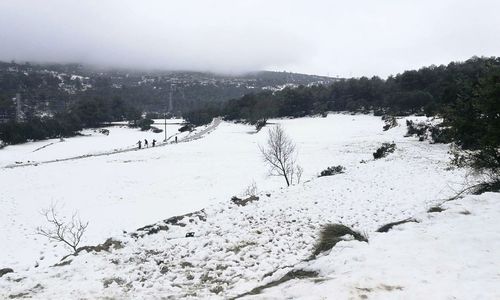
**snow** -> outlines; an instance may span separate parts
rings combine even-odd
[[[470,197],[447,203],[450,209],[440,214],[427,214],[427,209],[449,197],[463,184],[464,170],[449,169],[448,146],[418,141],[414,138],[405,138],[405,119],[398,120],[400,126],[384,132],[381,118],[364,115],[331,114],[326,118],[271,120],[282,125],[299,149],[298,162],[304,169],[303,182],[286,189],[282,178],[268,176],[258,150],[267,137],[266,128],[257,133],[252,126],[218,121],[190,136],[183,136],[180,143],[145,149],[21,167],[0,169],[0,182],[9,182],[0,191],[0,210],[5,214],[0,220],[0,267],[12,267],[16,272],[0,277],[0,298],[25,292],[36,298],[76,297],[81,298],[157,298],[164,297],[227,298],[246,292],[262,284],[278,278],[310,256],[321,226],[330,223],[341,223],[368,234],[371,243],[342,242],[328,254],[308,263],[306,267],[320,271],[323,281],[295,281],[264,291],[264,297],[334,297],[339,289],[340,298],[348,298],[370,288],[370,295],[409,298],[438,289],[437,298],[471,296],[495,296],[494,282],[498,280],[498,263],[491,260],[498,256],[499,229],[495,221],[500,213],[497,204],[498,194]],[[64,214],[77,210],[82,218],[90,222],[85,244],[97,244],[112,236],[124,244],[123,248],[97,254],[81,252],[67,266],[51,267],[68,251],[34,234],[36,226],[44,224],[39,211],[56,202]],[[79,137],[65,140],[66,148],[47,148],[46,160],[98,152],[92,148],[78,148]],[[241,194],[253,181],[258,186],[260,199],[245,206],[236,206],[230,202],[231,196]],[[137,238],[125,233],[156,222],[169,230]],[[384,234],[374,232],[383,224],[416,216],[423,222],[402,225]],[[373,160],[372,154],[382,143],[393,141],[398,145],[395,153],[379,160]],[[467,293],[446,287],[463,281],[449,270],[463,270],[463,278],[472,280],[473,288]],[[183,227],[164,223],[160,220],[202,209],[202,217],[192,216],[182,219]],[[346,167],[346,172],[335,176],[316,178],[327,167],[340,164]],[[129,129],[123,135],[121,147],[133,146],[138,132]],[[453,228],[460,228],[470,233],[462,246],[463,234]],[[459,253],[475,262],[464,266]],[[109,136],[95,136],[88,139],[114,139],[113,130]],[[464,250],[448,251],[447,247],[465,246]],[[470,209],[471,215],[460,214],[462,208]],[[378,287],[398,287],[389,292]],[[187,232],[194,232],[194,237],[185,238]],[[13,160],[3,156],[2,152],[2,163]],[[476,285],[484,288],[477,292]],[[104,147],[98,151],[114,149]]]
[[[54,264],[66,250],[45,241],[42,237],[35,235],[36,227],[44,224],[43,217],[40,212],[55,204],[63,215],[70,215],[74,212],[78,212],[82,219],[90,221],[87,243],[97,243],[109,236],[125,230],[133,230],[147,223],[178,213],[185,213],[196,207],[196,198],[192,198],[176,203],[175,207],[168,210],[173,204],[165,199],[172,199],[185,192],[187,196],[197,195],[197,191],[189,192],[189,185],[182,186],[182,181],[188,182],[191,178],[192,173],[185,173],[184,177],[176,175],[175,170],[182,171],[182,165],[195,164],[187,155],[169,163],[157,164],[160,159],[169,156],[171,151],[180,154],[186,144],[169,144],[163,147],[148,148],[137,151],[137,145],[126,146],[131,140],[133,144],[139,139],[146,138],[159,140],[158,134],[126,128],[117,128],[111,127],[109,136],[98,134],[87,137],[70,138],[59,144],[50,145],[36,152],[32,151],[40,146],[38,142],[24,145],[5,147],[2,157],[7,164],[18,158],[23,162],[31,161],[30,165],[13,168],[8,167],[0,169],[0,182],[9,183],[0,189],[0,209],[5,215],[0,221],[0,235],[4,244],[0,249],[0,265],[10,265],[16,267],[40,264]],[[198,131],[189,134],[185,133],[179,135],[181,142],[197,136]],[[113,145],[123,145],[123,148],[113,149]],[[92,145],[102,151],[94,151]],[[63,161],[53,161],[56,159],[70,159]],[[175,128],[181,125],[171,125]]]
[[[497,221],[500,216],[499,195],[492,192],[479,196],[469,196],[459,201],[449,202],[444,205],[445,211],[440,213],[419,214],[420,223],[407,223],[387,233],[371,233],[369,244],[355,241],[342,242],[332,249],[330,253],[310,263],[299,264],[295,268],[318,271],[320,276],[312,280],[293,280],[277,287],[268,289],[258,296],[246,298],[286,299],[319,299],[323,297],[336,299],[500,299],[500,265],[500,232]]]
[[[151,131],[141,131],[138,129],[132,129],[124,124],[117,123],[116,125],[123,125],[102,128],[110,131],[109,137],[99,132],[100,129],[86,129],[81,132],[82,136],[63,139],[51,139],[43,141],[31,142],[19,145],[8,146],[1,150],[0,155],[0,167],[22,163],[36,163],[50,160],[63,159],[80,156],[107,153],[136,148],[137,141],[147,139],[151,142],[154,138],[159,142],[164,140],[164,132],[158,133],[154,133]],[[183,120],[179,119],[167,119],[167,133],[169,137],[179,134],[178,130],[181,126]],[[164,130],[164,120],[156,120],[154,122],[162,125],[152,125]]]

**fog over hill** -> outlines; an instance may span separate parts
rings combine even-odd
[[[18,93],[23,99],[23,104],[26,111],[33,110],[40,114],[64,111],[70,104],[79,99],[93,97],[102,97],[109,98],[118,97],[142,110],[152,112],[162,112],[167,111],[177,114],[197,108],[209,103],[215,103],[243,96],[245,94],[267,90],[279,90],[285,87],[295,87],[300,85],[327,84],[333,82],[334,78],[286,72],[276,72],[264,71],[252,72],[235,75],[227,75],[203,72],[173,71],[144,71],[120,68],[99,68],[78,64],[40,64],[8,62],[0,62],[0,97],[7,99],[14,98]]]
[[[224,72],[242,72],[256,70],[285,70],[301,73],[348,77],[377,75],[383,77],[405,70],[418,68],[422,66],[466,59],[474,55],[483,56],[499,55],[500,47],[500,37],[499,2],[494,0],[467,1],[463,0],[380,1],[278,0],[233,1],[229,0],[203,1],[192,0],[178,1],[153,0],[142,2],[127,0],[88,1],[66,0],[35,1],[31,0],[0,1],[0,61],[76,62],[107,66]]]

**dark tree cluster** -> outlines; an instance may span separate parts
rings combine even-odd
[[[406,71],[395,76],[391,76],[385,80],[378,77],[369,78],[365,77],[338,80],[328,85],[316,85],[308,87],[288,88],[276,92],[266,91],[247,95],[227,102],[215,109],[198,109],[191,115],[204,115],[207,121],[210,117],[221,116],[229,120],[243,120],[253,123],[259,120],[274,117],[299,117],[309,115],[321,114],[328,111],[343,111],[367,113],[374,112],[376,116],[388,114],[395,115],[424,114],[430,115],[443,114],[463,96],[472,94],[482,79],[488,77],[500,63],[500,58],[482,58],[474,57],[464,62],[453,62],[447,65],[425,67],[418,70]]]
[[[141,118],[141,112],[127,105],[120,98],[114,98],[110,101],[96,97],[97,98],[79,100],[66,111],[50,116],[30,116],[20,123],[15,120],[11,120],[0,125],[0,140],[7,144],[17,144],[35,140],[41,140],[51,138],[75,136],[82,128],[98,127],[108,122],[127,120],[137,120]]]
[[[479,80],[479,84],[474,87],[471,91],[461,93],[456,101],[445,114],[445,119],[450,126],[455,143],[459,146],[462,151],[454,151],[454,162],[460,166],[470,166],[475,170],[488,176],[490,183],[492,183],[496,190],[500,189],[500,66],[497,65],[492,67],[492,72]]]

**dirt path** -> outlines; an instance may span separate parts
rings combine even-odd
[[[4,167],[9,169],[21,167],[33,166],[37,166],[42,164],[46,164],[60,162],[76,160],[92,157],[106,156],[134,151],[140,151],[152,148],[153,147],[147,148],[139,149],[135,146],[130,148],[120,149],[99,153],[88,154],[58,159],[35,162],[22,163],[16,164],[11,164]],[[189,142],[202,138],[206,135],[210,133],[215,130],[222,121],[222,120],[216,117],[208,127],[192,135],[189,135],[182,139],[177,141],[178,143]],[[160,147],[168,145],[176,144],[170,140],[179,134],[178,133],[168,137],[167,142],[162,142],[158,143],[156,147]],[[40,148],[35,150],[35,151],[53,144],[51,143]]]

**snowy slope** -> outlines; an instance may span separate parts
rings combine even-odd
[[[83,219],[90,222],[86,243],[96,244],[109,236],[134,229],[167,217],[200,209],[214,202],[226,201],[233,195],[241,192],[254,180],[260,189],[272,189],[283,185],[281,178],[269,178],[259,155],[258,143],[263,143],[267,134],[265,130],[256,134],[253,127],[239,124],[223,123],[213,132],[201,139],[183,143],[110,155],[16,168],[0,168],[0,181],[6,183],[0,191],[1,209],[7,217],[0,219],[0,234],[6,245],[0,248],[0,265],[26,267],[38,264],[54,264],[66,251],[33,234],[36,227],[45,223],[39,212],[53,204],[57,204],[63,214],[68,215],[77,210]],[[305,170],[304,178],[311,178],[329,163],[356,164],[360,158],[352,159],[352,155],[370,158],[372,149],[386,138],[380,135],[382,123],[378,117],[337,115],[325,119],[319,118],[281,121],[298,144],[301,162]],[[83,149],[80,141],[87,138],[99,141],[94,143],[96,148],[100,145],[135,142],[143,132],[126,129],[131,137],[123,138],[112,128],[109,136],[79,137],[67,139],[59,149],[47,147],[37,152],[45,152],[48,159],[72,157],[76,154],[95,153],[88,142]],[[341,151],[348,143],[353,150]],[[2,152],[2,157],[9,157],[9,152]],[[33,145],[14,146],[22,149]],[[110,138],[112,142],[99,142]],[[99,148],[107,151],[113,148]]]
[[[125,123],[121,124],[116,122],[122,126],[116,126],[101,128],[109,130],[109,135],[100,134],[98,129],[86,129],[81,132],[82,136],[73,137],[61,140],[59,139],[52,139],[27,143],[18,145],[8,146],[0,151],[0,167],[25,163],[37,163],[59,159],[65,159],[80,156],[107,153],[136,148],[136,144],[138,140],[148,139],[150,142],[155,138],[160,144],[164,139],[164,132],[159,133],[155,133],[151,131],[141,131],[138,129],[130,129]],[[181,139],[185,134],[179,134],[178,130],[181,126],[182,119],[167,119],[167,133],[168,137],[178,135]],[[164,120],[155,120],[158,125],[152,125],[163,129]]]
[[[499,194],[495,193],[487,193],[480,196],[468,196],[464,199],[446,203],[444,212],[423,214],[418,215],[419,223],[409,223],[396,228],[388,233],[371,233],[369,244],[355,241],[341,242],[326,255],[312,262],[298,264],[295,268],[319,272],[319,277],[305,280],[292,280],[279,286],[266,289],[259,295],[245,297],[245,299],[410,299],[500,299],[500,229],[498,223],[500,216]]]
[[[275,278],[310,255],[321,226],[332,222],[345,224],[372,236],[377,228],[386,223],[425,213],[428,208],[453,194],[463,183],[463,171],[448,169],[448,146],[417,142],[414,138],[403,138],[405,125],[383,132],[380,118],[360,115],[356,116],[338,114],[327,117],[272,121],[281,124],[298,145],[300,163],[304,168],[303,184],[284,189],[282,178],[269,178],[259,156],[258,146],[266,140],[266,130],[256,133],[252,127],[224,122],[214,131],[200,139],[164,147],[29,167],[0,170],[0,180],[11,183],[1,190],[0,206],[8,218],[0,220],[0,235],[6,246],[0,248],[0,266],[11,267],[17,271],[0,279],[0,297],[26,292],[37,298],[63,298],[68,295],[77,297],[157,298],[169,296],[226,297],[238,295]],[[63,267],[46,267],[60,260],[65,251],[33,235],[34,228],[43,221],[37,212],[55,200],[68,212],[78,209],[82,218],[90,221],[87,244],[97,244],[112,235],[126,246],[110,253],[82,253]],[[176,215],[203,209],[202,217],[184,218],[185,227],[167,224],[168,230],[136,239],[121,233]],[[241,208],[230,203],[231,196],[241,193],[254,180],[261,191],[259,200]],[[397,151],[384,159],[373,161],[371,153],[383,142],[394,141],[397,145]],[[315,178],[322,169],[337,164],[345,165],[347,173],[330,177]],[[185,238],[187,232],[194,232],[195,237]],[[33,268],[35,261],[40,262],[40,267]]]

